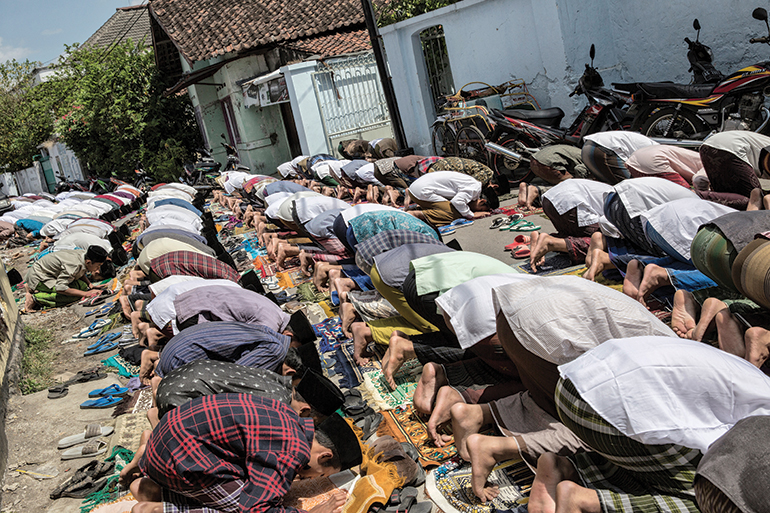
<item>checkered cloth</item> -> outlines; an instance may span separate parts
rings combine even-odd
[[[318,238],[317,241],[324,249],[328,254],[336,256],[339,259],[346,259],[354,257],[352,254],[337,237],[330,237],[328,238]]]
[[[211,256],[189,251],[173,251],[152,260],[149,269],[162,279],[173,275],[196,276],[208,279],[225,279],[237,282],[240,276],[232,267]]]
[[[314,432],[312,419],[299,417],[287,406],[277,401],[246,394],[217,394],[194,399],[180,406],[164,416],[148,441],[145,453],[139,461],[140,470],[163,488],[191,497],[213,510],[230,512],[241,511],[263,512],[273,510],[288,491],[296,472],[309,461]],[[179,504],[178,509],[165,511],[196,511]],[[283,508],[288,512],[297,510],[293,508]],[[239,481],[246,483],[238,490]]]
[[[559,416],[563,423],[596,452],[580,453],[573,457],[573,461],[586,486],[597,491],[603,512],[664,513],[697,513],[693,483],[697,466],[702,456],[701,451],[672,444],[660,445],[645,445],[624,435],[596,413],[580,396],[571,381],[562,379],[557,384],[555,395]]]
[[[356,258],[362,260],[370,269],[373,264],[375,257],[392,249],[409,244],[419,244],[417,243],[443,245],[443,243],[439,241],[433,236],[409,230],[400,229],[383,231],[363,242],[360,242],[356,249]]]

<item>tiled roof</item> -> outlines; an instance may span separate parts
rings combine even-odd
[[[150,6],[156,19],[188,61],[195,62],[232,52],[236,53],[272,44],[280,44],[340,30],[363,27],[364,19],[360,0],[150,0]]]
[[[293,41],[283,45],[293,49],[311,54],[316,54],[323,58],[331,57],[345,54],[371,50],[371,44],[368,32],[366,29],[355,30],[324,35]]]
[[[136,43],[142,40],[147,46],[152,44],[149,14],[147,5],[139,5],[139,6],[119,8],[116,11],[83,45],[93,45],[100,48],[106,48],[117,42],[124,43],[128,38]]]

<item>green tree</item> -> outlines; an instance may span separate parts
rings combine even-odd
[[[383,27],[398,22],[456,3],[459,0],[374,0],[373,4],[376,12],[378,26]]]
[[[34,72],[38,63],[28,61],[20,62],[13,60],[0,65],[0,166],[9,171],[14,171],[31,166],[33,156],[40,151],[35,147],[48,139],[53,131],[53,107],[62,96],[56,94],[56,87],[34,87],[33,80]]]
[[[57,66],[56,83],[67,90],[66,112],[58,112],[54,127],[61,140],[71,148],[90,172],[104,176],[114,173],[127,178],[138,162],[159,180],[174,180],[179,175],[183,162],[194,157],[193,150],[201,145],[199,132],[191,103],[186,95],[163,96],[163,91],[168,87],[157,70],[152,51],[142,44],[135,44],[130,41],[107,50],[90,47],[69,46]]]

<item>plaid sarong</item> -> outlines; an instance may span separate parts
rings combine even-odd
[[[226,279],[231,281],[238,282],[240,275],[232,267],[213,257],[192,251],[173,251],[152,260],[149,269],[162,279],[173,275],[196,276],[208,279]]]
[[[559,416],[562,422],[596,452],[580,453],[571,458],[585,485],[598,493],[603,512],[664,513],[697,513],[693,483],[697,466],[702,456],[701,451],[673,444],[657,445],[645,445],[624,435],[594,411],[592,407],[582,399],[570,380],[560,379],[556,387],[555,398]]]
[[[164,489],[163,493],[164,513],[236,513],[241,511],[239,503],[242,488],[247,484],[238,478],[233,480],[215,484],[209,487],[183,493],[176,492],[172,490]]]

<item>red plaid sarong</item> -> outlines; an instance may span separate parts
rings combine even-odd
[[[162,279],[173,275],[196,276],[208,279],[226,279],[237,283],[240,277],[238,272],[228,265],[211,256],[189,251],[173,251],[150,261],[150,270]]]

